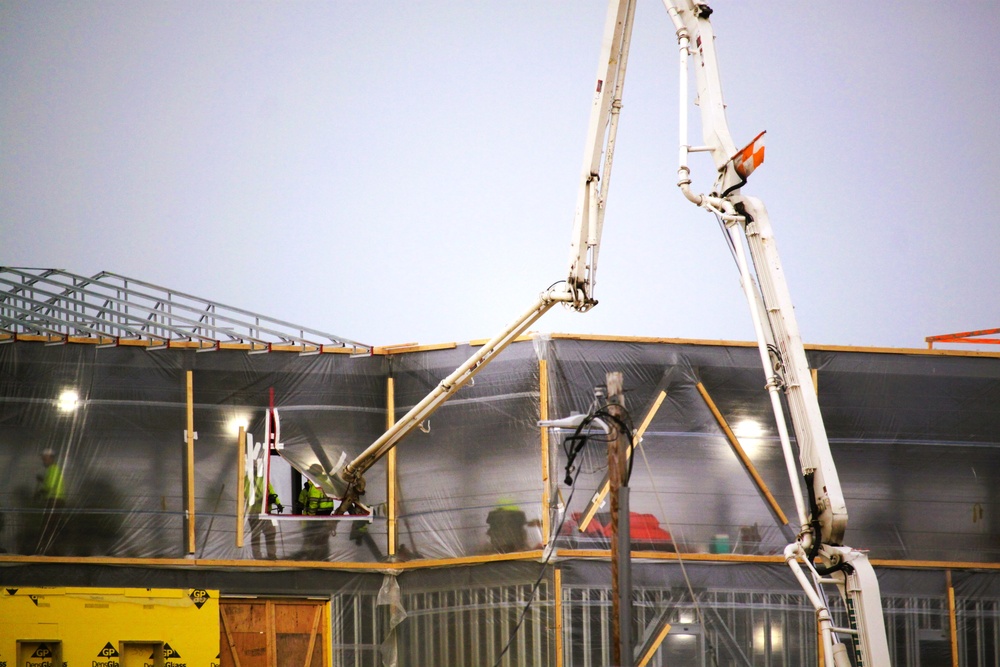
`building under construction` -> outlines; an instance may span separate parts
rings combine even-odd
[[[83,277],[59,271],[4,269],[0,274],[0,462],[5,477],[0,494],[0,664],[319,665],[610,665],[615,661],[607,432],[538,425],[589,410],[606,396],[608,373],[622,374],[622,404],[634,440],[623,483],[629,489],[628,586],[618,591],[629,611],[634,665],[784,665],[817,664],[817,614],[788,571],[782,551],[799,530],[756,346],[743,342],[608,338],[534,334],[521,337],[367,472],[363,502],[371,515],[336,517],[310,512],[300,461],[352,458],[476,350],[477,343],[377,348],[112,274]],[[982,667],[1000,662],[1000,355],[977,352],[807,347],[807,356],[851,515],[849,543],[868,552],[878,577],[894,665]],[[844,614],[841,600],[829,599],[835,616]]]

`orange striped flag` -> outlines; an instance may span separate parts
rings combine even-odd
[[[756,168],[764,162],[765,146],[764,136],[765,132],[762,132],[744,148],[736,153],[732,158],[735,169],[740,178],[745,181]]]

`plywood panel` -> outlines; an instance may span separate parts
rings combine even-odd
[[[276,600],[276,631],[280,633],[310,633],[315,615],[316,602],[304,604],[300,603],[290,604]]]
[[[291,665],[307,667],[320,667],[324,664],[322,650],[325,645],[323,627],[321,623],[323,606],[314,602],[295,602],[291,603],[275,602],[275,619],[276,641],[278,653]]]
[[[291,667],[324,667],[324,650],[328,642],[328,624],[324,622],[326,601],[282,600],[223,600],[220,605],[221,667],[270,667],[276,663]]]

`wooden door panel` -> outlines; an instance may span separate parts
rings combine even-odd
[[[323,667],[323,646],[325,646],[324,635],[322,631],[322,607],[317,605],[288,605],[276,604],[276,638],[278,653],[283,657],[288,656],[288,664],[306,667]]]
[[[220,667],[324,667],[326,663],[324,656],[328,633],[324,610],[327,603],[319,601],[289,600],[236,600],[223,598],[220,602],[220,630],[221,640]]]

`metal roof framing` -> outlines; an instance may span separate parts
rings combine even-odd
[[[101,272],[91,277],[77,275],[63,270],[14,267],[0,267],[0,342],[10,342],[21,336],[40,336],[49,344],[61,344],[71,341],[94,342],[101,346],[113,346],[128,342],[145,345],[149,351],[174,346],[194,346],[198,352],[222,349],[223,345],[244,345],[250,354],[270,352],[276,348],[307,354],[316,354],[333,349],[342,349],[357,354],[371,354],[371,346],[331,334],[258,314],[113,273]]]
[[[928,345],[928,349],[933,349],[934,342],[945,343],[997,344],[1000,344],[1000,337],[988,337],[1000,334],[1000,328],[995,328],[991,329],[937,335],[924,338]]]

